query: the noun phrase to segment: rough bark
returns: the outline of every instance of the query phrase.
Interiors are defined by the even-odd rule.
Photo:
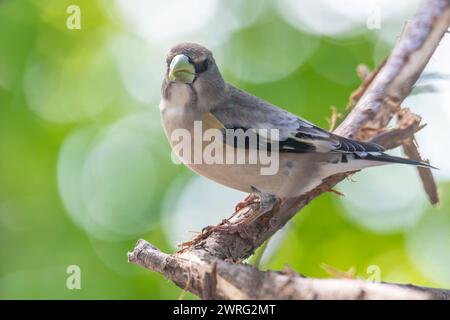
[[[358,279],[315,279],[302,277],[290,269],[282,271],[261,271],[251,265],[228,262],[211,256],[200,259],[197,255],[187,252],[180,254],[170,255],[162,252],[144,240],[139,240],[134,251],[128,255],[129,261],[165,275],[170,280],[180,287],[186,289],[204,299],[450,299],[450,291],[409,285],[393,284],[371,282]]]

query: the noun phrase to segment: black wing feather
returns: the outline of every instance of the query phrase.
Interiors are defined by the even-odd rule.
[[[356,153],[376,153],[383,152],[383,148],[376,144],[368,142],[361,142],[341,137],[327,131],[287,111],[277,108],[269,103],[231,86],[230,85],[231,98],[214,107],[210,112],[229,130],[253,130],[257,132],[259,128],[267,130],[276,129],[280,132],[278,141],[279,152],[294,153],[307,153],[311,152],[330,153]],[[257,147],[262,146],[271,149],[273,141],[267,141],[265,137],[258,136],[258,142]]]

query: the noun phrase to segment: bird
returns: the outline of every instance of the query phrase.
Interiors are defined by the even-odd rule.
[[[325,178],[335,174],[356,171],[370,167],[396,163],[433,168],[427,163],[386,154],[381,146],[374,143],[349,139],[327,131],[296,115],[240,89],[225,81],[210,50],[203,46],[195,43],[181,43],[172,47],[167,54],[167,66],[161,89],[160,112],[164,129],[173,150],[191,170],[224,186],[250,193],[236,208],[236,211],[256,202],[260,205],[252,220],[271,209],[276,200],[296,197],[312,190],[321,184]],[[202,134],[214,128],[221,136],[216,139],[224,155],[248,155],[250,151],[266,147],[271,155],[276,154],[278,161],[277,172],[268,175],[261,174],[262,163],[207,163],[193,159],[195,156],[179,149],[179,132],[194,134],[187,145],[196,145],[195,137],[196,123],[200,123]],[[239,144],[233,139],[226,139],[229,134],[238,131],[255,133],[258,141],[250,147],[248,142]],[[278,136],[269,138],[266,130],[275,130]],[[201,146],[205,146],[205,141],[200,141]],[[229,227],[222,227],[222,231]]]

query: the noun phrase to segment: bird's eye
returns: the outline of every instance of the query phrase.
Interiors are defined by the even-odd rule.
[[[206,59],[204,60],[194,64],[195,70],[197,74],[206,71],[208,67],[208,59]]]

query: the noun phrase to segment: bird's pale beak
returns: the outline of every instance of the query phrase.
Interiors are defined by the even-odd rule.
[[[189,58],[186,55],[180,54],[175,56],[172,60],[170,64],[168,77],[169,81],[178,81],[191,84],[194,80],[195,76],[195,69],[193,65],[189,62]]]

